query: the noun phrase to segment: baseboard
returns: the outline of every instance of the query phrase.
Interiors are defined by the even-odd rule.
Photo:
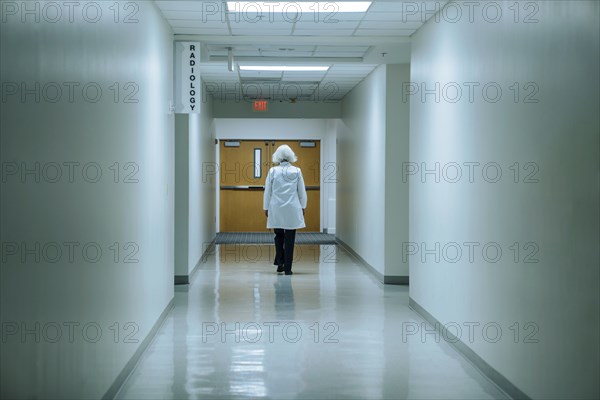
[[[176,285],[189,284],[189,275],[175,275],[174,278],[174,284]]]
[[[148,334],[138,347],[137,349],[130,359],[125,365],[112,384],[102,398],[103,400],[114,399],[125,382],[136,366],[145,350],[146,350],[154,338],[158,330],[161,326],[174,305],[174,298],[172,298],[160,315]]]
[[[520,399],[528,400],[532,399],[523,392],[498,371],[491,366],[469,347],[465,344],[451,332],[444,328],[444,324],[439,321],[414,300],[409,296],[409,307],[422,317],[428,323],[439,332],[442,338],[448,338],[447,342],[452,346],[494,384],[507,395],[513,399]]]
[[[355,258],[361,264],[368,270],[382,283],[384,283],[384,275],[372,266],[357,253],[346,243],[338,237],[336,235],[335,239],[336,243],[340,246]]]
[[[384,284],[401,285],[409,285],[409,276],[384,276]]]
[[[409,276],[386,276],[377,270],[367,262],[346,243],[342,240],[337,237],[335,239],[337,244],[339,245],[356,259],[361,264],[375,276],[382,284],[409,285]]]
[[[189,284],[193,276],[197,271],[202,263],[204,263],[207,259],[209,254],[214,250],[216,243],[216,234],[213,239],[209,244],[198,261],[197,262],[191,272],[187,275],[174,275],[174,284],[177,285]]]

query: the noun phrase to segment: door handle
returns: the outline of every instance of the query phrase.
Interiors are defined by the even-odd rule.
[[[264,190],[264,186],[258,185],[246,186],[248,185],[236,185],[234,186],[220,186],[220,189],[231,190]]]

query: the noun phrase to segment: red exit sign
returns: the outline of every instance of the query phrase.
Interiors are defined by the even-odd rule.
[[[253,110],[256,111],[263,112],[267,111],[267,101],[265,100],[255,100],[253,104]]]

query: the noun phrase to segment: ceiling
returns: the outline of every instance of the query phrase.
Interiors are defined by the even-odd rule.
[[[408,1],[374,0],[366,12],[335,12],[335,1],[327,4],[321,13],[306,12],[296,13],[293,6],[286,12],[278,11],[270,12],[264,1],[254,1],[247,5],[238,4],[241,13],[229,12],[224,1],[185,0],[181,1],[155,1],[174,31],[176,40],[202,42],[200,73],[209,93],[216,99],[226,100],[262,98],[277,101],[291,101],[340,100],[378,65],[388,63],[407,63],[410,59],[410,36],[447,1]],[[328,65],[330,70],[322,72],[261,72],[239,70],[238,64],[253,65]],[[236,68],[232,73],[228,69],[228,48],[233,52]],[[315,6],[315,1],[305,1]]]

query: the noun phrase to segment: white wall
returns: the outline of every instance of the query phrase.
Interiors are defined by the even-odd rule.
[[[192,270],[215,237],[216,228],[215,213],[215,197],[217,185],[217,179],[211,167],[215,164],[214,137],[212,130],[212,100],[200,103],[201,114],[190,114],[190,168],[189,185],[190,191],[189,196],[189,272]]]
[[[408,182],[401,179],[402,164],[409,161],[409,104],[402,101],[401,95],[403,84],[410,81],[410,68],[409,64],[396,65],[386,65],[386,132],[385,155],[385,276],[384,280],[390,280],[392,276],[409,277],[409,264],[401,256],[401,247],[399,243],[408,241],[409,235],[409,205]]]
[[[335,233],[335,218],[330,215],[335,214],[336,194],[336,176],[335,172],[336,154],[336,141],[334,120],[323,119],[269,118],[214,118],[215,137],[220,140],[233,139],[243,139],[247,140],[266,139],[280,140],[317,139],[321,141],[321,228],[327,228],[329,233]],[[217,211],[217,221],[220,219]],[[218,152],[218,145],[214,151]],[[217,199],[217,208],[220,203]]]
[[[191,151],[189,143],[190,139],[190,127],[189,114],[178,114],[175,115],[175,189],[174,200],[175,208],[174,212],[175,216],[174,235],[174,271],[176,283],[185,283],[189,282],[190,267],[189,257],[190,207],[190,157]]]
[[[187,283],[190,275],[213,240],[216,232],[215,209],[215,197],[216,185],[214,140],[212,110],[212,101],[199,103],[200,114],[177,114],[176,135],[176,189],[175,200],[176,204],[175,243],[176,250],[175,259],[175,274],[177,283]]]
[[[465,89],[461,100],[453,104],[454,92],[448,92],[436,102],[434,96],[411,96],[410,161],[433,168],[436,161],[442,167],[452,162],[462,165],[463,177],[455,184],[443,178],[437,184],[431,174],[424,183],[418,174],[410,179],[410,241],[432,247],[453,242],[460,243],[464,251],[461,260],[452,264],[453,252],[436,262],[432,254],[423,262],[420,254],[410,259],[411,276],[410,297],[442,323],[496,323],[504,330],[497,344],[484,340],[481,329],[475,331],[475,339],[471,344],[466,327],[463,331],[462,342],[531,398],[598,398],[599,354],[598,342],[599,306],[599,116],[599,3],[576,1],[535,2],[537,24],[522,22],[535,8],[522,9],[517,23],[511,2],[502,3],[503,18],[495,23],[486,22],[479,11],[473,24],[466,17],[456,23],[428,21],[413,37],[411,79],[416,84],[426,83],[428,90],[454,81]],[[504,174],[498,183],[488,183],[482,176],[483,164],[496,161]],[[492,81],[503,89],[503,97],[495,103],[482,97],[481,87]],[[503,252],[499,262],[486,261],[480,252],[484,244],[494,242]],[[470,184],[464,162],[480,162]],[[470,263],[464,242],[480,242]],[[464,82],[480,83],[471,103]],[[538,246],[537,263],[524,263],[522,259]],[[525,103],[523,99],[537,87],[536,103]],[[509,168],[516,162],[520,163],[518,183],[514,182],[514,171]],[[533,171],[538,183],[524,183],[525,177]],[[516,81],[521,88],[518,98],[510,88]],[[520,324],[518,343],[514,343],[515,322]],[[516,241],[521,250],[517,260],[512,246]],[[523,343],[528,334],[539,343]],[[457,169],[446,171],[451,181]],[[493,180],[495,173],[491,169],[486,177]],[[536,324],[524,330],[527,322]]]
[[[396,254],[400,242],[408,240],[408,186],[401,182],[400,166],[403,161],[408,159],[408,138],[409,134],[408,115],[409,105],[400,101],[398,94],[403,82],[409,79],[409,65],[380,65],[342,100],[342,118],[337,125],[338,187],[337,236],[376,270],[385,283],[387,276],[408,276],[408,265]]]
[[[337,198],[340,200],[337,207],[337,236],[354,250],[368,263],[380,273],[384,274],[385,185],[385,164],[386,104],[385,100],[386,86],[386,69],[384,65],[378,67],[344,98],[342,104],[342,119],[338,127],[337,143],[338,173],[339,178]]]
[[[6,335],[1,344],[1,397],[6,398],[99,398],[103,396],[173,297],[173,116],[168,114],[172,91],[172,32],[152,2],[138,2],[137,23],[122,23],[122,17],[132,11],[119,2],[120,20],[115,24],[110,3],[98,2],[103,16],[95,23],[85,21],[81,15],[83,2],[76,7],[72,23],[67,9],[63,9],[61,21],[49,22],[30,14],[23,23],[20,14],[6,15],[0,29],[0,54],[3,91],[0,152],[3,172],[8,172],[13,164],[34,168],[36,162],[40,162],[40,177],[10,175],[3,178],[0,199],[2,253],[1,276],[1,314],[3,331],[14,323],[19,331],[16,335]],[[40,99],[37,103],[34,95],[7,95],[9,82],[25,83],[29,89],[40,83]],[[103,174],[97,183],[87,182],[82,175],[82,165],[96,162]],[[81,251],[86,243],[93,243],[103,251],[97,262],[86,261]],[[41,247],[22,261],[19,252],[24,247],[35,249],[37,242]],[[71,262],[66,242],[78,242]],[[39,343],[33,333],[20,337],[22,327],[39,332]],[[79,162],[70,181],[67,162]],[[103,330],[96,344],[87,342],[96,336],[95,325]],[[134,264],[122,262],[137,247]],[[75,82],[73,100],[69,100],[68,82]],[[88,101],[96,96],[94,86],[103,90],[97,102]],[[72,342],[66,323],[75,322]],[[96,169],[90,168],[85,178],[94,180]],[[10,255],[10,243],[18,245],[17,255]],[[61,328],[62,336],[54,343],[56,327]],[[90,88],[87,100],[81,92],[85,84]],[[127,95],[133,95],[134,103],[124,103]],[[82,328],[86,324],[92,326],[84,337]],[[62,88],[62,97],[57,99],[56,87]],[[127,334],[138,342],[125,343]],[[58,166],[62,175],[53,183]],[[41,7],[44,3],[32,2],[29,7]],[[127,176],[138,182],[124,182]],[[90,249],[89,258],[95,258],[95,252]],[[120,93],[114,98],[117,85]]]

